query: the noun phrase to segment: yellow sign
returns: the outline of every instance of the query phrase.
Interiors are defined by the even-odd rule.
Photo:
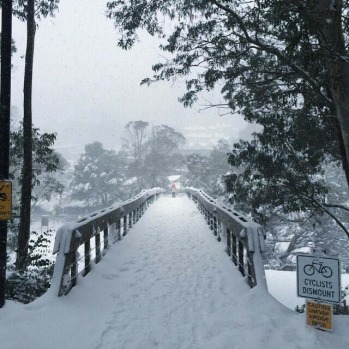
[[[0,181],[0,220],[10,220],[12,217],[12,182],[10,181]]]
[[[332,305],[316,302],[310,301],[306,301],[306,320],[307,324],[323,330],[332,331],[333,321],[333,310]]]

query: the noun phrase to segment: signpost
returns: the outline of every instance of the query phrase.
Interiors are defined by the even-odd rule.
[[[297,293],[299,297],[307,298],[306,303],[306,323],[319,329],[332,331],[333,319],[332,321],[333,311],[332,304],[327,303],[340,303],[341,299],[341,284],[340,263],[339,259],[316,255],[297,255]]]
[[[335,258],[323,257],[308,255],[297,255],[297,288],[298,296],[310,299],[332,303],[340,303],[341,297],[341,286],[340,264],[339,259]]]

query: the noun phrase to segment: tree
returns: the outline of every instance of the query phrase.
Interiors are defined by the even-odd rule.
[[[33,138],[32,133],[32,90],[33,68],[35,33],[36,29],[35,16],[39,19],[48,15],[53,16],[54,12],[58,7],[59,0],[18,0],[14,5],[13,12],[19,19],[27,21],[27,44],[25,58],[25,63],[24,84],[23,91],[24,95],[23,110],[23,130],[24,140],[23,144],[24,148],[23,157],[23,170],[20,225],[17,258],[16,264],[19,269],[25,266],[25,261],[28,251],[28,246],[30,235],[30,230],[32,187],[32,168],[33,164],[32,153],[33,146],[32,142]]]
[[[275,265],[280,266],[290,264],[295,264],[295,255],[301,251],[305,252],[304,248],[312,249],[315,246],[320,247],[332,254],[341,256],[342,268],[347,268],[349,265],[348,242],[347,238],[343,233],[343,229],[327,216],[322,214],[317,214],[312,210],[284,213],[281,207],[273,207],[272,213],[265,225],[267,237],[267,258],[271,266]],[[335,165],[328,165],[324,174],[323,180],[331,190],[327,194],[327,203],[343,203],[347,202],[348,193],[345,189],[345,176],[339,167]],[[331,210],[341,222],[348,227],[348,221],[347,212],[333,206]]]
[[[186,165],[188,169],[188,172],[186,176],[186,184],[193,187],[198,188],[204,189],[205,191],[210,192],[210,172],[211,168],[210,166],[209,157],[195,153],[186,156]]]
[[[258,122],[259,117],[273,110],[277,110],[280,103],[286,103],[297,109],[302,109],[303,104],[310,104],[314,107],[313,113],[333,118],[332,127],[337,139],[337,145],[349,184],[348,160],[349,156],[349,88],[347,50],[347,40],[348,22],[346,17],[349,7],[349,3],[339,0],[304,1],[296,0],[291,3],[275,0],[267,0],[252,2],[217,0],[202,1],[170,0],[157,1],[143,0],[136,3],[132,1],[111,1],[107,3],[108,17],[112,19],[122,34],[118,44],[125,49],[131,48],[137,40],[137,29],[145,29],[152,35],[167,38],[167,42],[161,45],[161,49],[173,55],[172,58],[152,66],[155,73],[153,79],[144,79],[145,83],[198,73],[195,78],[190,78],[186,81],[188,92],[181,98],[184,105],[190,105],[197,100],[199,93],[205,89],[211,89],[219,82],[222,86],[222,93],[226,102],[219,105],[243,113],[248,120]],[[164,29],[163,16],[175,21],[172,32],[167,36]]]
[[[158,126],[153,126],[151,132],[147,145],[148,150],[144,162],[146,182],[147,187],[154,187],[158,186],[163,187],[168,187],[168,181],[167,177],[175,172],[177,163],[177,150],[185,144],[185,138],[181,133],[166,125],[160,125]]]
[[[45,197],[48,201],[54,193],[58,193],[62,188],[62,184],[53,175],[59,171],[63,171],[65,167],[66,161],[60,154],[56,153],[52,147],[57,136],[53,133],[41,133],[38,128],[32,127],[33,139],[33,168],[31,185],[32,187],[31,206],[31,210]],[[13,184],[13,203],[14,211],[18,212],[20,207],[22,187],[22,181],[23,177],[21,172],[23,161],[23,128],[22,126],[17,129],[12,131],[10,137],[11,141],[10,150],[10,178]],[[17,224],[11,227],[13,231],[18,232]],[[18,235],[17,239],[21,238]]]
[[[144,189],[144,161],[145,155],[147,151],[147,143],[149,139],[150,135],[150,128],[149,123],[141,120],[129,122],[125,127],[122,149],[133,159],[133,163],[129,166],[130,172],[130,177],[136,177],[138,185],[137,191]]]
[[[83,153],[75,167],[71,184],[71,194],[72,198],[85,201],[88,206],[91,204],[105,207],[110,204],[110,200],[118,200],[122,194],[122,184],[124,177],[125,160],[122,153],[118,154],[111,150],[105,150],[100,142],[95,142],[85,146],[85,153]]]
[[[1,79],[0,114],[0,119],[1,123],[0,134],[1,143],[0,162],[0,179],[8,180],[9,170],[9,159],[10,137],[10,119],[11,97],[11,59],[12,53],[11,49],[12,29],[12,18],[11,14],[12,10],[12,1],[7,1],[5,0],[0,3],[3,7],[1,16],[2,20],[1,29],[3,36],[1,44]],[[0,308],[2,308],[5,302],[6,267],[6,262],[7,254],[6,250],[7,240],[7,221],[1,221],[0,224]]]
[[[233,201],[253,214],[256,219],[263,224],[269,219],[274,207],[282,207],[284,213],[295,212],[308,212],[312,215],[326,213],[338,224],[349,237],[349,231],[342,222],[332,210],[334,208],[340,208],[345,211],[349,211],[345,204],[327,201],[330,188],[324,177],[326,168],[331,164],[335,165],[335,159],[328,154],[335,153],[335,146],[331,136],[331,132],[316,132],[316,130],[327,127],[320,121],[325,120],[309,114],[306,119],[302,113],[290,115],[291,111],[281,115],[277,118],[270,118],[269,123],[265,122],[263,132],[255,134],[254,138],[251,142],[241,141],[235,145],[229,156],[229,163],[236,168],[240,169],[238,173],[233,173],[226,177],[227,190],[233,193]],[[322,149],[317,148],[319,144],[323,144]],[[275,137],[276,133],[280,137]]]
[[[230,150],[230,145],[226,140],[220,139],[210,152],[208,156],[201,155],[196,153],[191,154],[186,157],[186,163],[188,170],[185,181],[187,185],[203,189],[210,195],[215,197],[224,195],[226,190],[224,179],[227,172],[232,170],[232,166],[228,164],[228,159],[227,155]]]
[[[12,55],[17,52],[17,49],[15,45],[15,40],[14,42],[13,38],[11,38],[11,55]],[[0,46],[1,44],[1,31],[0,33]],[[1,61],[1,53],[0,55],[0,63]]]
[[[231,165],[228,162],[228,155],[231,150],[231,147],[228,141],[224,139],[217,140],[217,145],[213,147],[213,148],[209,155],[209,160],[211,172],[210,178],[211,177],[210,193],[215,196],[220,196],[224,195],[226,191],[225,180],[225,175],[231,171],[232,169]]]
[[[230,177],[230,190],[234,190],[235,200],[247,203],[260,218],[270,216],[272,209],[281,205],[285,213],[297,210],[309,210],[318,214],[327,213],[348,236],[348,230],[331,208],[324,204],[329,187],[322,179],[325,167],[331,163],[341,163],[349,186],[349,81],[348,77],[349,63],[347,56],[349,22],[347,18],[349,3],[339,0],[304,1],[298,0],[290,2],[267,0],[252,2],[218,0],[200,1],[151,1],[143,0],[136,3],[132,1],[110,1],[107,5],[109,19],[113,19],[121,34],[118,44],[125,49],[131,48],[136,42],[138,29],[143,29],[164,39],[160,47],[168,54],[165,60],[153,66],[154,76],[143,80],[145,84],[186,76],[187,93],[180,99],[187,107],[197,101],[201,92],[221,86],[223,102],[208,106],[223,108],[228,112],[244,114],[245,120],[263,125],[263,129],[252,142],[242,142],[235,146],[230,157],[230,163],[235,166],[241,166],[241,170]],[[170,35],[164,28],[163,16],[174,21]],[[341,205],[341,210],[348,211],[347,205]]]
[[[166,125],[159,125],[151,126],[146,122],[139,120],[129,122],[125,127],[125,134],[123,140],[123,148],[130,158],[130,162],[128,168],[128,175],[137,179],[137,183],[132,191],[133,195],[143,189],[156,186],[168,186],[166,177],[170,175],[177,162],[175,160],[177,150],[185,143],[185,138],[181,133]]]
[[[23,110],[23,140],[24,150],[23,155],[22,186],[20,218],[19,235],[16,265],[18,269],[23,269],[28,253],[28,247],[30,236],[31,207],[32,189],[32,144],[32,89],[33,67],[34,52],[35,30],[35,0],[28,0],[27,5],[27,44],[25,58],[25,63],[24,84],[23,91],[24,95]]]

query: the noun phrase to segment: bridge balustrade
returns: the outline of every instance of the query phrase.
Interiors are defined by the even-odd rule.
[[[241,213],[223,205],[217,204],[215,200],[208,195],[202,190],[191,188],[185,188],[185,191],[188,195],[197,205],[199,210],[202,214],[213,233],[219,242],[223,239],[226,244],[226,252],[243,276],[247,278],[247,282],[251,288],[257,285],[267,288],[265,278],[264,265],[262,255],[265,250],[265,237],[263,229],[260,225],[252,221]]]
[[[53,253],[58,253],[57,256],[53,275],[50,290],[59,296],[69,293],[72,287],[76,286],[79,275],[85,276],[90,272],[93,262],[98,263],[108,248],[110,243],[114,243],[119,240],[128,233],[128,232],[144,213],[146,209],[151,203],[155,201],[164,190],[159,188],[153,188],[155,189],[145,190],[129,200],[118,205],[98,211],[73,223],[68,223],[59,228],[56,235]],[[84,250],[83,257],[79,256],[78,249],[82,246]],[[79,262],[83,262],[84,266],[82,271],[78,271]],[[94,259],[91,258],[94,251]]]

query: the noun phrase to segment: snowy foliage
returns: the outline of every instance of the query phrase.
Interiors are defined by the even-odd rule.
[[[224,180],[225,174],[233,168],[228,163],[228,158],[227,153],[231,150],[229,143],[225,140],[222,139],[217,142],[217,145],[213,148],[208,156],[197,154],[189,154],[186,158],[186,164],[188,171],[185,176],[185,184],[196,188],[203,189],[211,195],[216,196],[223,195],[226,191],[226,186]]]
[[[84,200],[87,206],[96,205],[100,207],[104,207],[120,198],[125,172],[125,159],[122,153],[117,154],[111,150],[105,150],[100,142],[95,142],[85,146],[85,153],[83,153],[75,167],[72,181],[70,185],[71,192],[70,194],[73,199]]]
[[[50,234],[50,231],[39,234],[32,231],[32,238],[30,241],[28,252],[28,257],[25,264],[22,269],[10,271],[6,283],[6,299],[10,299],[18,301],[22,303],[29,303],[44,294],[50,286],[51,279],[53,271],[53,263],[47,256],[51,253],[48,249],[50,242],[49,238]]]
[[[169,183],[167,177],[175,172],[176,168],[180,167],[183,158],[179,153],[179,148],[185,144],[185,138],[181,133],[166,125],[155,125],[151,126],[146,122],[139,120],[130,122],[125,127],[123,142],[123,149],[127,154],[129,158],[129,162],[127,170],[127,177],[128,197],[133,195],[146,188],[159,187],[168,187]]]
[[[32,131],[33,135],[33,170],[32,183],[33,189],[32,196],[33,194],[32,203],[33,207],[39,205],[42,200],[49,200],[54,193],[60,193],[63,189],[62,183],[57,179],[56,174],[62,171],[66,165],[66,161],[61,155],[54,151],[53,147],[56,137],[55,133],[41,133],[38,128],[33,127]],[[21,187],[21,170],[23,162],[23,128],[22,126],[11,132],[10,167],[10,178],[13,183],[13,200],[15,211],[19,207]]]

